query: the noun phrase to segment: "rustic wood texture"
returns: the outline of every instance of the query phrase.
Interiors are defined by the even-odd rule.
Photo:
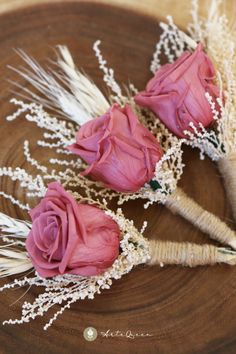
[[[119,6],[123,8],[134,10],[143,14],[154,16],[160,19],[164,19],[168,14],[172,15],[176,24],[184,26],[189,22],[190,16],[191,4],[192,0],[147,0],[143,1],[137,0],[92,0],[93,2],[98,3],[102,3],[112,5]],[[0,13],[6,12],[10,11],[14,9],[19,9],[26,6],[31,5],[46,3],[56,3],[61,2],[65,4],[70,2],[72,0],[0,0]],[[233,25],[235,25],[235,16],[236,4],[235,0],[222,0],[222,7]],[[199,4],[200,16],[206,16],[209,10],[209,5],[211,0],[198,0]],[[88,0],[74,0],[80,2],[82,1],[86,3]]]
[[[158,354],[173,353],[177,354],[194,353],[235,353],[236,349],[235,333],[236,329],[236,268],[222,265],[192,269],[172,266],[165,268],[141,266],[120,280],[115,282],[110,290],[106,290],[94,300],[85,300],[74,304],[72,308],[64,313],[46,333],[42,328],[47,318],[40,318],[28,324],[17,326],[0,326],[0,353],[38,353],[56,354],[81,353],[133,353]],[[157,21],[150,17],[106,5],[92,4],[88,2],[64,3],[36,6],[7,13],[0,17],[0,44],[1,52],[0,65],[1,135],[0,164],[25,167],[22,151],[23,139],[35,139],[41,136],[41,131],[31,124],[19,119],[11,123],[5,122],[4,117],[15,109],[9,102],[12,86],[7,80],[15,78],[14,74],[6,68],[7,63],[17,67],[22,62],[12,49],[20,47],[43,63],[54,54],[51,47],[59,43],[68,45],[77,63],[81,67],[99,84],[105,89],[92,49],[93,42],[98,38],[102,40],[102,51],[110,66],[114,68],[118,80],[125,83],[130,79],[140,90],[150,77],[149,64],[156,41],[159,35]],[[186,167],[180,184],[186,192],[203,206],[223,219],[234,228],[229,205],[226,200],[223,184],[215,165],[210,160],[200,161],[198,152],[186,149],[184,156]],[[144,220],[150,221],[145,235],[149,238],[158,237],[162,239],[191,241],[199,243],[212,242],[204,235],[178,216],[174,216],[163,207],[155,205],[146,211],[142,207],[142,202],[127,203],[125,210],[127,217],[132,217],[139,228]],[[87,342],[83,337],[83,330],[89,326],[93,326],[100,332],[108,329],[144,333],[150,333],[153,337],[132,339],[122,338],[104,338],[100,336],[93,342]],[[0,320],[19,317],[22,299],[11,306],[14,301],[24,293],[26,289],[19,289],[0,293]],[[7,179],[1,177],[0,182],[1,190],[12,192],[18,197],[24,198],[23,192]],[[1,211],[20,218],[27,215],[1,198]],[[34,155],[42,162],[47,159],[36,144],[33,148]],[[32,288],[24,297],[31,302],[38,291]]]

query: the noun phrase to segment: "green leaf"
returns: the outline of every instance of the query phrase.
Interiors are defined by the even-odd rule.
[[[161,188],[161,185],[155,180],[151,180],[149,183],[149,184],[154,191]]]

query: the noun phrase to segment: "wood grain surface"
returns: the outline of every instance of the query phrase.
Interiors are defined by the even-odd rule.
[[[41,318],[23,326],[0,326],[0,353],[59,354],[79,353],[84,354],[138,353],[147,354],[236,353],[236,268],[220,265],[212,267],[200,267],[193,269],[171,266],[165,268],[140,266],[119,281],[115,281],[111,289],[105,291],[93,300],[84,300],[73,305],[71,309],[64,313],[46,333],[42,328],[48,318]],[[22,149],[24,139],[36,140],[43,133],[34,126],[20,119],[10,123],[5,121],[4,117],[15,109],[9,104],[12,86],[7,80],[15,78],[14,74],[6,68],[7,63],[17,67],[22,62],[13,50],[19,46],[42,63],[46,63],[46,58],[54,55],[52,47],[58,44],[68,44],[78,66],[82,68],[105,90],[92,49],[93,42],[97,39],[102,39],[102,50],[110,65],[114,68],[118,81],[126,83],[130,79],[140,90],[150,77],[149,66],[153,50],[159,35],[157,21],[153,18],[107,5],[85,2],[69,2],[37,5],[2,14],[0,18],[0,71],[1,75],[0,88],[1,113],[0,140],[0,164],[25,167]],[[210,160],[200,161],[198,152],[186,149],[184,155],[186,167],[180,184],[186,192],[204,207],[222,218],[233,228],[231,212],[225,197],[222,181],[215,166]],[[163,207],[155,205],[145,211],[141,202],[134,201],[125,205],[125,214],[133,219],[139,228],[144,220],[149,220],[146,237],[174,240],[186,240],[200,243],[211,242],[208,237],[195,229],[186,221],[172,214]],[[21,305],[25,298],[31,302],[38,291],[31,287],[24,298],[13,304],[27,289],[10,290],[0,294],[0,322],[6,319],[19,317]],[[135,333],[150,333],[150,337],[131,339],[120,337],[101,338],[100,332],[110,330],[114,332],[118,330],[124,332],[129,330]],[[0,182],[1,189],[25,200],[25,196],[17,184],[1,177]],[[28,216],[1,198],[1,211],[20,218]],[[99,334],[95,342],[87,342],[83,337],[83,330],[89,326],[95,327]],[[43,163],[47,158],[40,148],[33,144],[33,154]]]
[[[184,27],[189,21],[191,17],[191,0],[147,0],[143,1],[137,0],[91,0],[95,3],[101,3],[118,6],[127,9],[135,10],[137,12],[155,17],[162,19],[166,18],[166,16],[170,14],[173,16],[175,23]],[[14,9],[19,9],[26,6],[39,4],[46,3],[55,3],[62,2],[63,4],[70,3],[71,0],[0,0],[0,13],[8,12]],[[221,0],[223,10],[227,15],[232,24],[235,25],[235,20],[236,0]],[[207,16],[209,9],[211,0],[198,0],[200,16]],[[75,2],[83,2],[87,3],[87,0],[75,0]]]

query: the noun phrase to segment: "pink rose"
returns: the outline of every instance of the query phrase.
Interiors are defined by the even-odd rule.
[[[188,123],[192,122],[198,128],[200,122],[205,127],[210,126],[213,121],[213,114],[210,105],[205,96],[206,92],[209,93],[216,105],[216,109],[219,109],[216,99],[219,95],[219,89],[214,83],[215,71],[212,62],[202,49],[202,44],[199,44],[193,53],[186,51],[172,64],[167,64],[162,67],[148,83],[145,90],[136,95],[135,102],[141,106],[146,107],[153,111],[173,133],[180,137],[185,137],[184,130],[193,131]]]
[[[76,143],[68,147],[72,152],[78,155],[90,165],[82,174],[89,175],[94,179],[103,182],[105,186],[114,190],[124,192],[134,192],[140,189],[145,183],[150,181],[154,174],[156,164],[162,156],[162,151],[160,146],[153,135],[143,126],[139,122],[129,105],[122,108],[116,103],[104,115],[88,122],[81,127],[76,137]]]
[[[45,196],[37,206],[29,212],[32,219],[32,228],[26,241],[26,248],[34,266],[38,273],[43,277],[51,277],[60,274],[70,273],[85,276],[97,275],[112,265],[119,253],[119,243],[120,231],[116,222],[97,207],[84,204],[78,204],[74,198],[67,192],[63,188],[58,182],[54,182],[49,185]]]

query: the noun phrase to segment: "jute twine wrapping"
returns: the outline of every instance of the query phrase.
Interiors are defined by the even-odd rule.
[[[155,264],[164,265],[171,265],[171,264],[187,266],[192,267],[203,265],[213,265],[217,263],[226,263],[232,265],[236,264],[236,254],[228,254],[226,250],[212,245],[199,245],[191,243],[183,242],[162,241],[158,240],[149,240],[149,250],[151,258],[148,263],[150,265],[157,265]]]
[[[218,167],[224,179],[224,183],[228,199],[230,202],[232,207],[233,215],[236,222],[236,153],[233,154],[229,155],[228,154],[227,158],[223,158],[218,161]]]
[[[234,248],[236,247],[236,233],[232,230],[223,222],[217,217],[213,214],[205,210],[193,200],[189,197],[178,187],[168,198],[165,204],[173,213],[177,213],[192,223],[202,231],[209,234],[210,237],[224,244],[228,244]]]

